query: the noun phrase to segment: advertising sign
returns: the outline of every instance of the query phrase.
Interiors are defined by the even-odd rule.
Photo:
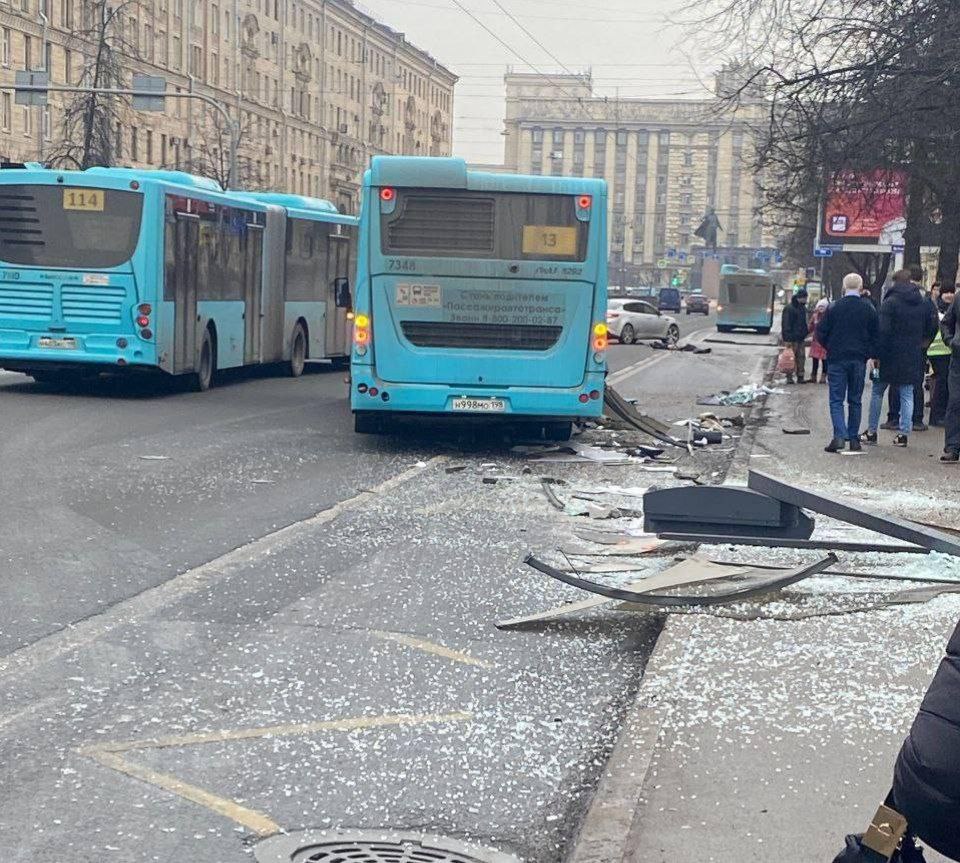
[[[900,240],[906,209],[907,175],[901,171],[878,169],[868,172],[843,172],[828,182],[816,246],[837,248],[847,251],[882,252],[889,253]]]

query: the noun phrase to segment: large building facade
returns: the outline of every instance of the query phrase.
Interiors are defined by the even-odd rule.
[[[748,169],[755,141],[754,132],[764,109],[759,100],[744,102],[733,112],[720,96],[735,83],[736,69],[723,69],[717,76],[717,98],[664,100],[632,98],[616,99],[595,96],[591,75],[506,74],[506,168],[523,173],[605,177],[609,187],[610,284],[657,285],[675,277],[686,282],[697,265],[705,242],[694,234],[706,215],[713,210],[720,227],[716,238],[724,259],[753,266],[757,250],[773,247],[775,238],[765,233],[754,213],[760,194],[760,179]]]
[[[389,28],[345,0],[120,0],[108,6],[101,0],[9,0],[0,4],[0,84],[11,87],[17,69],[47,70],[52,85],[77,85],[94,60],[96,34],[102,31],[123,56],[124,78],[137,72],[166,78],[168,92],[202,94],[218,101],[240,122],[240,185],[326,197],[348,212],[356,210],[362,171],[373,154],[446,155],[450,154],[455,75]],[[114,164],[188,169],[218,177],[226,168],[230,126],[196,99],[170,98],[163,114],[122,109],[116,127],[111,160]],[[51,92],[47,108],[17,106],[11,89],[0,92],[0,157],[8,161],[43,161],[63,146],[63,107],[72,95]],[[114,15],[106,31],[98,25],[97,16]]]

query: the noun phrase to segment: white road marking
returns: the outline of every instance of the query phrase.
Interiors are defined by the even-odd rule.
[[[116,604],[106,611],[42,638],[5,656],[0,662],[0,679],[20,675],[94,641],[121,625],[132,623],[184,597],[216,582],[242,567],[262,559],[273,553],[283,544],[296,539],[311,528],[333,521],[342,514],[371,501],[445,461],[446,456],[436,456],[426,462],[411,468],[373,487],[299,522],[286,526]]]

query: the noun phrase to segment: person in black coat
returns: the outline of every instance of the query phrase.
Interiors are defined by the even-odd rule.
[[[808,294],[805,288],[800,288],[793,296],[790,302],[783,308],[781,323],[781,340],[791,348],[794,356],[796,379],[798,383],[804,383],[806,358],[805,353],[805,341],[809,333],[809,326],[807,314],[807,306]],[[787,383],[793,383],[793,375],[787,374]]]
[[[876,444],[883,396],[888,387],[893,386],[899,389],[901,402],[899,434],[894,438],[894,446],[906,447],[912,427],[914,387],[915,382],[922,377],[926,360],[924,346],[931,342],[936,332],[936,323],[930,316],[927,302],[916,285],[912,283],[909,270],[901,270],[894,274],[894,283],[881,303],[878,342],[874,366],[877,371],[872,390],[868,429],[864,437],[866,443]]]
[[[908,832],[899,859],[908,861],[924,859],[914,849],[912,837],[916,837],[944,856],[960,862],[960,624],[948,642],[946,653],[928,689],[896,761],[892,788],[884,804],[906,818]],[[863,849],[862,836],[847,836],[846,850],[837,857],[835,863],[861,863],[883,859]]]
[[[960,460],[960,294],[958,294],[940,324],[941,335],[945,344],[951,352],[948,376],[948,403],[945,419],[945,432],[944,453],[940,461],[945,464],[957,464]]]

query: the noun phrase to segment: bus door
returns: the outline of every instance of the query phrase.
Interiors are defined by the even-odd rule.
[[[263,264],[262,269],[260,332],[261,332],[260,361],[266,363],[277,362],[283,359],[284,345],[284,312],[285,304],[284,287],[286,260],[285,251],[286,214],[281,208],[272,206],[266,212],[266,230],[262,232],[261,259]]]
[[[175,309],[174,348],[173,373],[178,374],[193,371],[196,365],[197,347],[197,292],[199,225],[199,217],[193,214],[176,213],[175,242],[176,256],[174,294]]]
[[[246,224],[246,242],[245,246],[243,291],[244,301],[244,364],[257,363],[261,361],[261,324],[262,260],[263,229],[260,225]]]
[[[347,315],[352,307],[352,287],[350,281],[351,257],[351,243],[349,235],[339,234],[330,234],[328,265],[328,282],[326,300],[326,313],[325,352],[327,356],[345,355],[349,353],[350,336]]]

